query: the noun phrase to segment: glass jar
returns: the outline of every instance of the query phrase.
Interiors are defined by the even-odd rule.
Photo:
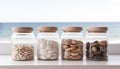
[[[83,58],[83,36],[81,32],[82,31],[82,27],[63,27],[62,30],[63,31],[61,37],[61,43],[62,55],[62,59],[65,60],[82,60]]]
[[[34,51],[35,39],[34,35],[32,31],[33,31],[33,28],[31,27],[15,27],[11,30],[13,30],[12,39],[12,59],[15,60],[21,60],[21,61],[25,60],[23,61],[28,60],[33,60],[34,58]]]
[[[87,30],[88,32],[86,36],[86,58],[89,60],[102,61],[107,60],[108,56],[107,57],[107,52],[108,38],[106,33],[107,31],[107,27],[89,27]]]
[[[56,27],[40,27],[38,28],[39,32],[37,36],[37,47],[38,51],[37,49],[37,55],[39,60],[57,60],[58,58],[58,52],[59,48],[58,50],[59,46],[59,41],[58,43],[59,39],[59,36],[57,30],[59,29]]]

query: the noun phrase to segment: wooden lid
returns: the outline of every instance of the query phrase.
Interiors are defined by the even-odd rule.
[[[32,27],[13,27],[12,30],[13,32],[20,33],[30,33],[34,30],[33,29]]]
[[[39,32],[55,32],[59,29],[57,27],[38,27]]]
[[[107,27],[88,27],[87,30],[89,33],[93,33],[91,32],[98,33],[106,33],[108,29]]]
[[[62,27],[63,32],[81,32],[82,31],[82,27]]]

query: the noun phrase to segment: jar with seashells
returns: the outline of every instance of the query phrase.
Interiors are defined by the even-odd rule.
[[[35,39],[33,32],[33,28],[31,27],[13,27],[12,31],[13,29],[12,40],[11,38],[12,44],[12,53],[11,53],[13,61],[14,60],[22,61],[33,60],[34,58],[34,53]]]
[[[63,31],[61,37],[61,43],[62,55],[62,59],[65,60],[82,60],[83,58],[83,36],[81,30],[82,32],[82,27],[63,27],[62,30]]]

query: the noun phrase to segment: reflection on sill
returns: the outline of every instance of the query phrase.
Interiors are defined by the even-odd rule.
[[[57,66],[62,65],[60,66],[67,65],[71,65],[69,66],[74,65],[80,65],[78,66],[87,65],[85,66],[90,65],[94,65],[92,66],[97,65],[120,65],[120,59],[119,61],[120,55],[109,55],[108,61],[98,61],[100,62],[96,61],[89,61],[85,59],[85,55],[83,59],[84,60],[78,61],[68,61],[62,60],[59,56],[59,60],[51,61],[47,61],[37,60],[37,56],[34,57],[36,58],[32,61],[14,61],[12,60],[10,55],[1,55],[1,57],[0,62],[1,60],[0,65],[7,66],[23,65],[30,65],[28,66],[37,65],[38,66],[47,65],[45,66],[49,65],[53,65]]]

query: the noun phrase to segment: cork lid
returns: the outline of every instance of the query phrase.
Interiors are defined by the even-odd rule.
[[[13,32],[20,33],[30,33],[34,30],[33,29],[32,27],[13,27],[12,30]]]
[[[82,31],[82,27],[62,27],[63,32],[81,32]]]
[[[55,32],[59,29],[57,27],[38,27],[39,32]]]
[[[107,27],[88,27],[87,30],[89,33],[93,33],[91,32],[98,33],[106,33],[108,29]]]

